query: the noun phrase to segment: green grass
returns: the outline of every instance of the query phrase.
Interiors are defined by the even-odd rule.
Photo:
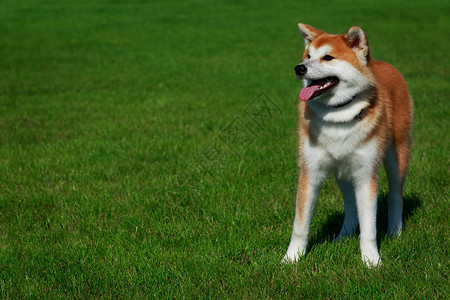
[[[449,298],[449,140],[449,19],[450,5],[444,1],[282,1],[264,4],[254,1],[76,1],[4,0],[0,2],[0,288],[1,298],[117,297],[192,298]],[[392,63],[404,74],[415,102],[414,139],[413,153],[405,188],[405,218],[403,235],[397,239],[386,238],[386,177],[380,179],[379,246],[384,266],[376,271],[367,269],[360,260],[358,236],[339,244],[331,242],[343,219],[343,201],[332,179],[323,186],[312,223],[308,255],[297,264],[285,265],[280,262],[288,246],[293,220],[297,173],[296,100],[301,86],[294,76],[293,66],[299,62],[303,45],[296,23],[301,21],[330,32],[340,33],[357,24],[367,32],[374,57]],[[263,90],[277,107],[261,128],[246,113]],[[223,141],[227,129],[236,125],[244,131],[233,152]],[[216,145],[223,156],[206,159]]]

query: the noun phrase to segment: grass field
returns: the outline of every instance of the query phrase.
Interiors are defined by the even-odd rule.
[[[0,298],[118,297],[133,298],[365,298],[414,299],[449,298],[450,248],[449,217],[449,145],[450,3],[445,1],[282,1],[263,4],[256,1],[79,1],[1,0],[0,11]],[[296,103],[301,86],[292,69],[299,62],[304,44],[296,25],[300,21],[334,33],[343,33],[355,24],[367,31],[373,57],[390,62],[404,74],[415,102],[413,153],[405,187],[404,231],[399,239],[386,238],[386,205],[387,185],[384,173],[380,174],[378,228],[378,243],[384,266],[376,270],[368,270],[361,261],[358,236],[337,244],[331,242],[343,220],[343,200],[333,179],[326,182],[320,195],[312,223],[308,255],[296,264],[287,265],[280,263],[289,243],[294,213],[297,170]],[[270,114],[260,112],[260,103],[268,104]]]

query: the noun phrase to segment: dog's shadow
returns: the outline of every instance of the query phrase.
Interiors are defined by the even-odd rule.
[[[318,231],[317,233],[310,237],[310,240],[308,244],[308,252],[316,245],[326,242],[332,242],[338,235],[344,220],[344,213],[340,212],[336,212],[328,216],[328,218]],[[387,193],[380,193],[378,197],[377,226],[377,237],[378,243],[387,233],[387,218],[388,212]],[[408,195],[403,198],[403,230],[407,224],[407,220],[412,217],[421,205],[420,199],[415,195]],[[357,233],[359,236],[359,228]]]

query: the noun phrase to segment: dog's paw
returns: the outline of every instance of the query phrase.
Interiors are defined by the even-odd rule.
[[[295,257],[291,257],[286,253],[283,258],[282,261],[282,263],[287,264],[294,263],[296,262],[296,258]]]
[[[365,255],[362,256],[363,263],[364,262],[368,268],[378,268],[382,266],[382,262],[380,256],[377,254],[369,256]]]
[[[300,257],[304,256],[304,252],[297,248],[298,249],[293,249],[289,248],[282,261],[284,263],[294,263],[298,261]]]
[[[298,257],[291,257],[286,254],[285,255],[282,260],[282,263],[287,264],[292,264],[298,261]]]

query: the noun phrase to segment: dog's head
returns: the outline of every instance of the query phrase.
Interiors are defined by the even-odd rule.
[[[299,98],[303,101],[315,99],[322,101],[327,105],[338,105],[344,103],[353,97],[373,86],[373,80],[370,68],[371,60],[368,41],[366,35],[362,29],[356,26],[350,28],[346,34],[342,35],[333,35],[304,24],[298,23],[299,27],[305,42],[305,50],[302,57],[303,61],[294,68],[298,78],[303,79],[305,87],[301,90]]]

